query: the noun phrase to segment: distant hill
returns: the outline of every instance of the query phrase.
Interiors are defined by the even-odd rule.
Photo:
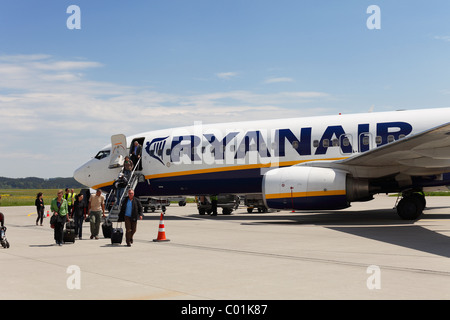
[[[0,177],[0,189],[59,189],[72,188],[77,189],[86,187],[76,181],[73,177],[69,178],[54,178],[46,179],[34,177],[22,178],[12,178]]]

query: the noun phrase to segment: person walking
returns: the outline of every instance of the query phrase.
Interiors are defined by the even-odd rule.
[[[90,226],[91,234],[90,239],[98,239],[99,229],[100,229],[101,215],[105,218],[105,199],[102,194],[100,189],[98,189],[95,195],[90,197],[89,202],[88,210],[90,214],[89,219],[90,217]]]
[[[36,226],[37,226],[40,219],[40,226],[44,225],[43,224],[44,211],[45,209],[43,198],[43,193],[41,192],[39,192],[36,197],[35,204],[37,212]]]
[[[130,179],[134,164],[133,163],[129,156],[126,156],[125,158],[123,172],[125,176],[127,179],[128,180]]]
[[[73,216],[75,224],[75,235],[78,235],[80,241],[82,238],[82,226],[83,222],[86,217],[85,210],[84,212],[85,205],[83,200],[84,196],[83,194],[80,194],[76,195],[74,204],[73,209]]]
[[[61,247],[63,240],[63,231],[65,222],[67,221],[68,207],[67,201],[63,197],[63,190],[58,190],[57,197],[52,200],[51,205],[51,210],[56,217],[57,215],[56,221],[54,227],[54,238],[57,244]]]
[[[136,170],[138,171],[142,170],[142,161],[139,161],[141,157],[142,150],[142,146],[140,145],[138,141],[134,141],[134,145],[131,150],[131,160],[136,167],[137,164]]]
[[[137,221],[138,217],[141,221],[143,218],[143,208],[141,203],[134,195],[134,190],[130,189],[128,192],[128,195],[122,202],[118,219],[118,223],[119,222],[125,221],[125,227],[126,231],[125,235],[126,241],[127,246],[130,247],[133,242],[133,237],[136,231],[137,227]]]
[[[120,173],[118,178],[114,183],[114,185],[113,185],[116,190],[116,195],[115,202],[114,206],[118,208],[119,208],[120,201],[124,193],[126,186],[127,188],[128,181],[124,174],[122,173]]]

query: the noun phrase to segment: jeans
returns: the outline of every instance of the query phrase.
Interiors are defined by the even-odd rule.
[[[78,235],[81,239],[82,235],[82,225],[84,220],[84,216],[82,215],[74,215],[75,229],[75,234],[79,234]]]
[[[44,214],[44,208],[38,208],[37,211],[37,215],[36,224],[38,224],[39,219],[42,226]]]

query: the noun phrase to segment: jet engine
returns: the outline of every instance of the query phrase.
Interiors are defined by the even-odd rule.
[[[350,206],[350,202],[357,201],[364,201],[372,199],[369,189],[369,184],[367,180],[363,179],[355,179],[347,172],[342,170],[327,168],[300,166],[293,166],[291,167],[279,168],[268,171],[263,178],[263,184],[262,188],[264,201],[267,207],[275,209],[310,210],[319,210],[342,209]]]

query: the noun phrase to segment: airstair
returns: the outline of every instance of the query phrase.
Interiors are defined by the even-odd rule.
[[[138,168],[141,157],[134,167],[129,177],[126,177],[128,181],[127,185],[124,189],[119,200],[114,195],[117,194],[117,190],[113,188],[108,195],[107,200],[107,208],[111,198],[112,199],[115,198],[115,201],[109,211],[108,218],[111,221],[117,221],[121,206],[122,202],[127,196],[130,189],[134,190],[139,182],[145,181],[145,178],[143,174],[139,172],[136,172],[136,168]],[[120,172],[123,173],[123,170]]]
[[[127,185],[124,189],[121,195],[120,199],[116,199],[117,191],[114,187],[112,189],[107,197],[106,202],[106,208],[109,208],[113,198],[115,199],[113,204],[109,211],[108,219],[112,221],[117,221],[122,201],[127,196],[130,189],[134,190],[139,182],[145,181],[145,176],[139,172],[141,171],[136,172],[136,168],[139,168],[141,159],[140,157],[136,164],[135,162],[132,172],[128,175],[125,175],[128,181]],[[109,168],[112,169],[123,167],[125,158],[129,153],[127,146],[126,136],[122,134],[117,134],[112,136],[111,137],[111,141],[112,149],[110,161]],[[124,174],[124,168],[119,172]]]

